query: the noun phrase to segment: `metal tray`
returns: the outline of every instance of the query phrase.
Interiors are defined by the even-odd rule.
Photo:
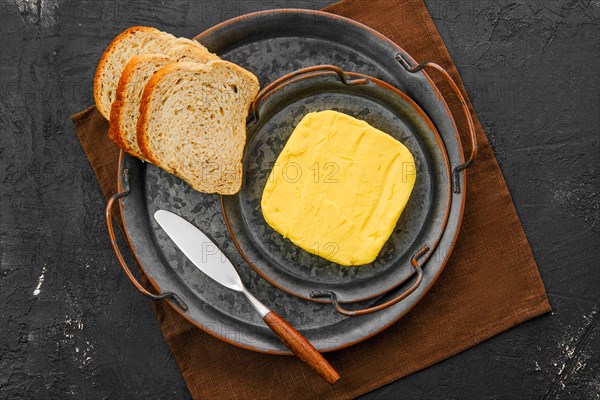
[[[309,10],[278,10],[251,14],[222,23],[200,34],[197,39],[223,58],[237,63],[254,72],[264,86],[275,79],[300,68],[322,64],[335,64],[343,69],[379,78],[404,92],[421,107],[435,125],[444,143],[453,173],[451,206],[446,226],[436,249],[426,248],[411,260],[418,274],[400,286],[379,297],[358,303],[356,307],[373,307],[380,311],[365,315],[349,317],[340,313],[341,307],[334,297],[328,300],[336,305],[311,302],[288,294],[272,286],[247,265],[233,244],[225,226],[219,196],[198,193],[176,177],[122,153],[119,163],[119,192],[108,201],[106,216],[114,249],[125,272],[140,291],[152,299],[167,299],[178,312],[199,328],[227,342],[256,351],[277,354],[290,354],[239,295],[221,287],[198,271],[170,242],[151,217],[156,209],[162,208],[174,211],[192,222],[211,237],[236,266],[249,290],[284,317],[321,351],[331,351],[352,345],[378,333],[402,317],[424,296],[441,272],[449,256],[459,230],[465,198],[464,170],[475,156],[476,146],[471,128],[471,155],[468,161],[464,161],[460,138],[449,109],[433,83],[421,68],[440,68],[430,63],[418,65],[406,52],[382,35],[354,21],[326,13]],[[136,280],[127,267],[116,245],[110,217],[110,208],[118,202],[120,207],[126,234],[136,257],[159,295],[146,291]],[[408,288],[416,288],[410,295],[402,296]]]
[[[341,303],[357,302],[382,295],[405,282],[417,272],[409,261],[426,245],[433,251],[445,229],[451,202],[451,170],[442,140],[428,117],[408,96],[382,81],[364,75],[344,71],[330,64],[306,68],[283,77],[262,90],[254,104],[254,118],[247,132],[247,141],[243,160],[244,172],[242,189],[235,195],[222,197],[224,215],[228,229],[238,249],[246,261],[264,278],[289,293],[308,300],[327,302],[334,296]],[[273,165],[296,125],[308,112],[332,109],[352,115],[389,134],[407,146],[415,158],[417,170],[415,186],[404,211],[390,238],[374,262],[358,267],[342,266],[300,249],[271,228],[264,219],[260,206],[262,194]],[[294,173],[310,173],[310,171],[294,171]]]

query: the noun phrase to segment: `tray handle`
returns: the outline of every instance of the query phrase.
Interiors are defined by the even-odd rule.
[[[460,173],[471,166],[477,154],[478,148],[475,129],[472,117],[465,100],[459,88],[447,71],[444,68],[437,64],[432,62],[424,62],[415,66],[411,66],[409,62],[399,53],[396,55],[396,59],[409,73],[416,73],[426,68],[434,69],[439,72],[442,76],[450,85],[458,98],[460,102],[461,108],[467,120],[471,145],[471,152],[469,157],[466,162],[453,168],[453,180],[452,184],[454,193],[460,193],[461,189],[460,180]]]
[[[112,218],[112,208],[121,199],[130,194],[130,188],[128,178],[128,171],[126,168],[123,172],[123,182],[124,190],[111,196],[106,205],[105,214],[108,232],[112,247],[123,271],[130,281],[139,292],[148,298],[155,301],[168,298],[172,299],[177,306],[184,311],[187,311],[188,307],[182,299],[176,294],[172,292],[167,292],[156,294],[151,293],[142,286],[135,277],[127,265],[121,253],[117,243]]]
[[[262,89],[252,103],[250,108],[251,114],[251,118],[248,122],[248,125],[253,125],[259,120],[259,109],[262,102],[271,95],[289,84],[308,78],[315,73],[329,71],[337,74],[342,83],[349,85],[364,84],[368,83],[368,78],[357,78],[355,79],[349,78],[344,70],[334,65],[324,64],[304,68],[294,71],[279,78],[269,84]]]
[[[423,279],[423,272],[418,260],[430,251],[429,246],[425,245],[411,258],[411,264],[417,273],[416,278],[410,287],[409,287],[398,296],[384,303],[374,306],[362,309],[354,310],[349,310],[342,307],[338,301],[335,292],[331,291],[316,291],[311,293],[311,297],[318,298],[329,297],[337,312],[346,316],[354,316],[365,315],[385,309],[403,300],[415,291],[420,285]]]

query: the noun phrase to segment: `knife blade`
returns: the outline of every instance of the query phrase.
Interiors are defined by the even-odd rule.
[[[305,337],[273,311],[268,308],[246,289],[237,271],[233,265],[214,243],[198,228],[183,218],[171,212],[164,210],[159,210],[154,213],[154,218],[175,244],[198,269],[223,286],[243,294],[269,327],[296,356],[307,364],[328,382],[332,384],[338,380],[340,376],[335,370]]]
[[[186,220],[175,214],[164,210],[158,210],[154,215],[155,219],[172,240],[194,265],[211,278],[222,285],[232,290],[241,292],[243,285],[239,276],[232,264],[210,239],[200,230]]]

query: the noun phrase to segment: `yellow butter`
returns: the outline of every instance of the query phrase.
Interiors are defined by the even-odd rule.
[[[367,264],[374,260],[391,234],[410,196],[416,177],[416,170],[413,156],[404,145],[387,134],[371,126],[366,122],[342,113],[329,110],[307,114],[296,127],[278,158],[270,174],[261,199],[262,212],[268,224],[275,230],[303,249],[331,261],[346,266]]]

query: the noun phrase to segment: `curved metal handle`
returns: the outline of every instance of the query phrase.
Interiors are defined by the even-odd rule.
[[[427,245],[426,245],[417,252],[411,259],[411,264],[417,273],[416,278],[409,288],[408,288],[395,298],[379,305],[357,310],[348,310],[342,307],[338,301],[335,292],[331,291],[320,291],[311,293],[311,297],[315,298],[324,297],[331,297],[331,302],[335,307],[336,311],[341,314],[347,316],[355,316],[368,314],[382,310],[391,306],[403,300],[415,291],[420,285],[423,279],[423,272],[421,267],[418,263],[418,260],[431,250]]]
[[[433,69],[441,73],[444,79],[449,83],[459,100],[463,113],[464,113],[468,123],[471,145],[471,152],[469,157],[466,162],[453,168],[453,187],[454,193],[460,193],[460,172],[471,166],[477,154],[478,149],[475,129],[472,117],[465,100],[459,88],[447,71],[438,64],[430,62],[425,62],[412,67],[410,65],[406,59],[398,52],[396,59],[408,72],[415,73],[427,68]]]
[[[188,309],[187,305],[183,301],[178,295],[172,292],[166,292],[158,294],[154,294],[145,289],[137,280],[127,265],[118,247],[114,230],[112,218],[112,209],[114,204],[118,203],[118,200],[127,196],[130,192],[130,188],[128,180],[128,170],[124,169],[124,190],[121,192],[114,195],[108,200],[105,211],[105,215],[109,237],[115,254],[124,273],[139,292],[154,301],[170,298],[184,311]]]
[[[277,91],[290,84],[308,78],[314,73],[327,71],[336,73],[340,79],[342,83],[350,85],[360,84],[364,84],[368,82],[368,78],[349,79],[344,70],[334,65],[324,64],[325,65],[320,65],[303,68],[292,72],[281,77],[272,82],[261,90],[253,101],[251,106],[252,118],[249,122],[249,124],[253,124],[257,122],[259,117],[258,111],[261,102]]]

